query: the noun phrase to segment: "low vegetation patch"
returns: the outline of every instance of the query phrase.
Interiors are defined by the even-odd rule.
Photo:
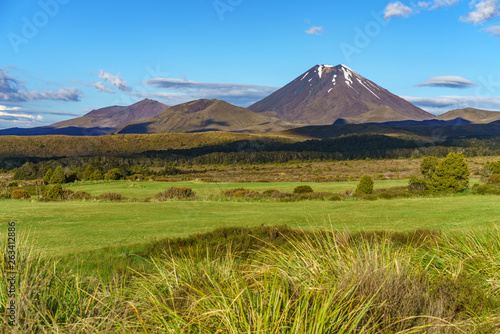
[[[124,199],[120,193],[112,192],[108,192],[101,194],[96,198],[99,199],[104,200],[119,201],[123,199]]]
[[[22,189],[16,189],[11,192],[10,197],[13,199],[28,199],[32,196],[26,190]]]
[[[313,190],[310,186],[306,185],[301,185],[303,186],[297,186],[293,191],[294,194],[301,194],[312,193],[313,191]]]
[[[133,333],[155,332],[176,333],[255,333],[264,331],[268,333],[454,333],[494,333],[500,331],[500,299],[497,286],[496,262],[499,256],[500,230],[493,229],[479,233],[472,232],[450,235],[428,230],[419,230],[408,233],[355,233],[327,230],[305,232],[282,226],[261,226],[252,228],[221,228],[214,231],[185,238],[161,240],[129,249],[97,251],[59,259],[43,257],[23,241],[19,246],[18,263],[23,269],[23,277],[18,276],[19,296],[23,303],[17,304],[19,314],[18,333],[52,332],[64,333],[87,332],[112,333],[120,332]],[[0,331],[7,333],[11,329],[6,321],[7,279],[6,272],[0,271]],[[91,272],[73,269],[76,264],[72,261],[96,262],[97,267]],[[125,271],[119,270],[126,262]]]
[[[185,187],[180,188],[178,187],[172,187],[168,189],[155,195],[155,199],[157,200],[164,201],[170,199],[176,199],[180,200],[185,199],[191,199],[195,197],[196,193],[196,192],[191,189],[193,188]]]

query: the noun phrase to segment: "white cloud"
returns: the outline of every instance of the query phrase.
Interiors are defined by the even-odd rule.
[[[433,86],[437,87],[458,88],[468,88],[478,86],[474,82],[459,76],[435,76],[430,78],[427,82],[416,85],[417,86]]]
[[[410,7],[406,6],[399,1],[396,1],[398,2],[388,4],[384,10],[384,18],[387,20],[392,17],[400,16],[401,17],[407,17],[414,11]]]
[[[91,81],[92,85],[96,88],[96,90],[100,92],[111,93],[115,93],[111,88],[105,85],[101,82],[97,82]]]
[[[76,88],[61,88],[57,90],[47,90],[39,92],[37,91],[28,91],[22,82],[8,74],[5,68],[0,68],[0,101],[18,102],[22,102],[38,100],[48,100],[71,101],[79,101],[82,95],[82,93]]]
[[[15,118],[23,118],[33,120],[41,121],[43,120],[43,116],[39,115],[35,115],[18,113],[12,113],[1,111],[0,112],[0,118],[6,118],[4,117]]]
[[[478,2],[472,0],[471,5],[475,4],[475,10],[469,13],[464,17],[459,18],[465,22],[471,22],[475,24],[482,23],[490,20],[494,18],[499,15],[499,0],[483,0]]]
[[[0,105],[0,111],[18,110],[22,109],[19,107],[9,107],[2,105]]]
[[[319,27],[311,27],[306,30],[307,35],[308,34],[315,35],[321,35],[323,32],[323,27],[321,26]]]
[[[128,82],[122,79],[122,78],[119,73],[116,75],[114,75],[108,72],[104,72],[104,70],[100,70],[99,73],[99,77],[100,79],[110,83],[117,88],[122,91],[124,91],[128,92],[132,90],[132,88],[128,86]]]
[[[4,106],[0,106],[0,128],[19,127],[33,127],[43,125],[42,121],[44,120],[43,116],[31,114],[23,112],[19,112],[20,108],[16,107],[10,108]]]
[[[470,107],[480,109],[487,110],[500,111],[500,96],[491,96],[487,97],[481,96],[448,96],[426,97],[420,97],[400,96],[404,99],[432,113],[439,114],[454,109],[458,109]]]
[[[241,106],[247,106],[269,95],[279,88],[274,87],[245,84],[219,83],[209,83],[170,78],[154,78],[146,81],[144,84],[152,87],[164,89],[171,92],[134,92],[133,95],[139,97],[148,97],[158,99],[167,104],[172,105],[202,98],[210,98],[221,99],[233,104]]]
[[[493,26],[483,29],[485,31],[491,34],[491,35],[500,37],[500,26]]]
[[[419,1],[418,6],[424,9],[430,10],[434,10],[442,7],[446,7],[451,6],[456,4],[460,1],[458,0],[433,0],[435,1],[424,2],[420,2]]]

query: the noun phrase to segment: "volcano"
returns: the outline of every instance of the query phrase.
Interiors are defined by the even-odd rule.
[[[323,125],[353,123],[379,123],[391,121],[397,121],[414,120],[418,121],[436,118],[435,116],[417,107],[360,75],[345,65],[316,65],[286,85],[267,97],[248,107],[252,111],[273,115],[286,122],[315,125]]]

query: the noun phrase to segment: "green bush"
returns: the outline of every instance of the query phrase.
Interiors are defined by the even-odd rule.
[[[100,171],[96,169],[97,170],[94,170],[90,176],[90,180],[95,181],[101,180],[103,179],[103,175]]]
[[[11,192],[11,195],[10,195],[12,199],[28,199],[32,196],[26,190],[22,189],[16,189]]]
[[[192,198],[194,197],[196,193],[191,188],[185,187],[180,188],[178,187],[172,187],[162,192],[161,192],[155,195],[155,197],[157,200],[178,199],[187,199]]]
[[[371,177],[366,175],[364,177],[363,175],[355,191],[356,194],[371,194],[373,191],[373,187],[374,183]]]
[[[306,185],[301,185],[303,186],[297,186],[293,191],[294,194],[301,194],[312,193],[313,191],[313,190],[310,186]]]
[[[492,174],[488,179],[488,183],[500,185],[500,173],[494,173],[496,174]]]
[[[95,167],[93,165],[89,164],[86,168],[83,174],[83,175],[82,179],[88,181],[86,180],[91,180],[91,177],[95,170]]]
[[[483,184],[485,185],[474,184],[474,185],[471,190],[472,195],[473,194],[486,195],[500,195],[500,187],[494,184]]]
[[[53,173],[49,181],[49,183],[54,184],[62,184],[66,182],[66,176],[64,171],[62,167],[60,166],[58,166]]]
[[[427,184],[425,180],[423,179],[418,179],[420,178],[413,176],[409,181],[408,190],[411,191],[423,191],[427,189]]]
[[[110,169],[107,173],[104,174],[104,179],[107,180],[119,180],[121,177],[121,173],[119,169],[117,168],[112,168],[114,169]]]
[[[44,175],[43,179],[46,184],[49,184],[53,174],[53,171],[51,167],[45,174],[45,177]]]
[[[78,180],[77,174],[73,171],[69,172],[66,176],[66,183],[71,183],[76,181],[77,180]]]
[[[44,197],[47,199],[51,200],[58,199],[62,199],[63,197],[63,190],[60,184],[55,184],[46,194]]]
[[[427,185],[430,190],[435,191],[447,191],[458,192],[463,190],[468,187],[470,172],[462,153],[449,153],[444,160],[440,161],[435,171]]]
[[[421,173],[426,180],[430,180],[434,174],[436,170],[439,163],[439,159],[437,157],[431,156],[426,156],[428,157],[424,157],[421,163],[420,168]]]
[[[275,189],[270,189],[263,191],[263,193],[262,194],[266,196],[271,196],[279,193],[279,191]]]
[[[483,180],[485,180],[492,176],[494,174],[500,174],[500,161],[495,161],[497,162],[487,162],[483,168],[481,169],[480,174],[481,175]]]

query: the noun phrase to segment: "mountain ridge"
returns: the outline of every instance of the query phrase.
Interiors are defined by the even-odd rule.
[[[464,108],[462,109],[457,109],[451,110],[438,116],[437,115],[437,119],[447,121],[457,118],[461,118],[469,121],[476,124],[485,124],[500,120],[500,111],[494,111],[482,110],[474,108]]]
[[[151,118],[143,120],[138,120],[127,123],[118,130],[119,134],[132,133],[173,133],[186,132],[184,133],[215,131],[240,132],[254,133],[259,132],[279,131],[296,126],[282,121],[276,118],[256,113],[242,107],[235,106],[225,101],[214,99],[200,99],[170,107],[162,113]]]

